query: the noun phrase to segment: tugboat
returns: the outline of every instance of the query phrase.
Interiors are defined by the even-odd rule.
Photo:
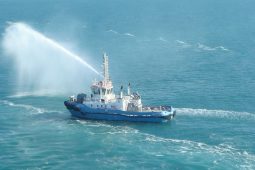
[[[94,82],[91,87],[91,92],[92,92],[89,96],[83,93],[77,95],[77,97],[73,96],[70,96],[68,101],[65,101],[64,104],[69,111],[71,112],[72,116],[83,119],[107,120],[114,121],[122,121],[145,122],[166,122],[172,119],[176,114],[176,112],[172,106],[159,106],[157,107],[143,106],[141,100],[141,96],[137,93],[131,93],[130,83],[128,86],[126,95],[124,95],[123,90],[123,86],[121,86],[121,89],[118,95],[115,94],[113,90],[113,84],[109,77],[108,64],[108,57],[105,52],[103,55],[103,80]]]

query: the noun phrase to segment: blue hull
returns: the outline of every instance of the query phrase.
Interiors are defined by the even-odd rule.
[[[78,103],[74,102],[66,101],[64,103],[66,107],[71,113],[74,116],[83,119],[105,120],[114,121],[122,121],[143,122],[165,122],[171,119],[175,116],[175,111],[171,110],[171,111],[151,112],[131,112],[118,110],[108,109],[94,109],[90,108],[83,104]]]

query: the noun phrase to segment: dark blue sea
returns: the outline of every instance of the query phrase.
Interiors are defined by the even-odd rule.
[[[172,1],[164,0],[139,0],[135,1],[111,0],[106,1],[92,0],[22,0],[0,0],[0,39],[1,43],[0,54],[0,169],[128,169],[255,169],[255,9],[255,1],[251,0],[197,0],[193,1],[185,0]],[[125,89],[130,81],[133,91],[139,91],[144,105],[171,105],[177,109],[177,116],[170,122],[158,124],[150,123],[107,122],[103,121],[81,120],[72,117],[63,104],[68,97],[79,92],[89,92],[91,83],[98,75],[90,71],[72,58],[67,56],[57,44],[77,55],[100,72],[102,68],[102,55],[104,51],[109,55],[110,75],[117,93],[123,84]],[[12,27],[14,23],[25,25],[30,29]],[[33,30],[50,39],[43,38],[27,30]]]

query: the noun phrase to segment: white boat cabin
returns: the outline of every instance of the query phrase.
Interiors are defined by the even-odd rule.
[[[93,82],[92,86],[91,87],[91,94],[92,95],[88,96],[84,94],[79,94],[77,97],[77,102],[83,103],[85,105],[91,108],[98,109],[109,109],[127,111],[137,112],[141,112],[142,111],[142,107],[141,98],[139,94],[135,93],[131,94],[130,85],[129,83],[128,87],[126,96],[123,93],[123,88],[121,85],[121,89],[119,94],[118,95],[114,94],[112,81],[110,79],[109,74],[109,70],[108,57],[105,52],[103,55],[103,80]],[[75,100],[74,97],[71,97],[70,100]]]

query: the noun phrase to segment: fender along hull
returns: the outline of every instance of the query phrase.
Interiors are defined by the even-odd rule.
[[[113,121],[120,121],[141,122],[166,122],[170,120],[175,116],[176,112],[173,108],[171,111],[150,112],[131,112],[118,110],[108,109],[96,109],[90,108],[83,104],[78,103],[74,102],[66,101],[64,103],[66,107],[70,112],[73,116],[82,119],[102,120]]]

